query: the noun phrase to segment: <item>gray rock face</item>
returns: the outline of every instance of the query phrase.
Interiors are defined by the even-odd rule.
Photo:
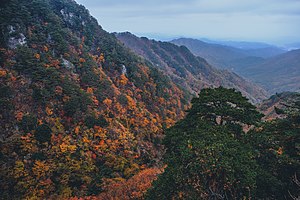
[[[18,45],[22,46],[26,45],[27,41],[26,43],[26,38],[24,34],[22,33],[20,33],[18,37],[10,37],[8,41],[8,44],[9,48],[14,49],[18,46],[20,46]]]
[[[63,62],[63,66],[64,65],[66,69],[70,70],[74,70],[75,67],[74,64],[73,64],[69,61],[63,58],[62,57]]]
[[[7,27],[9,35],[10,36],[8,40],[8,44],[9,48],[14,49],[18,46],[21,46],[26,45],[27,41],[26,43],[26,38],[24,34],[22,33],[17,33],[18,25],[16,26],[10,25]]]

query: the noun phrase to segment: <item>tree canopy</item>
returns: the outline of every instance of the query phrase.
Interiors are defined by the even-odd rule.
[[[166,136],[163,142],[167,150],[164,158],[167,165],[165,171],[154,184],[154,187],[148,192],[148,199],[164,199],[181,198],[186,199],[225,198],[229,199],[249,197],[256,187],[256,175],[257,165],[255,161],[255,155],[250,145],[244,143],[243,125],[255,125],[260,120],[261,114],[256,111],[254,106],[249,103],[240,93],[233,90],[220,87],[215,89],[205,89],[200,92],[199,97],[192,100],[193,104],[185,119],[181,120],[174,126],[166,131]]]

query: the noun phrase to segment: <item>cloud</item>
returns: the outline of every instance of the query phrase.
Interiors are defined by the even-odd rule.
[[[142,0],[92,0],[76,0],[80,3],[87,7],[103,27],[109,31],[129,31],[136,33],[170,35],[178,35],[198,37],[232,38],[272,41],[295,39],[300,41],[300,0],[206,0],[154,0],[150,1]]]

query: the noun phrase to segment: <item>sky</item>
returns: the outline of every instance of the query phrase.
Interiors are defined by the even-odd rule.
[[[123,32],[128,31],[139,36],[143,36],[161,40],[167,40],[180,37],[205,38],[219,40],[251,41],[264,42],[275,44],[282,44],[300,42],[300,0],[75,0],[80,4],[84,5],[97,20],[102,27],[107,31],[112,32]]]

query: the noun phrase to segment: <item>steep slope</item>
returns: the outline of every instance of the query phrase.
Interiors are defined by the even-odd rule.
[[[209,43],[201,41],[196,39],[184,38],[173,40],[171,42],[177,45],[183,45],[187,47],[196,55],[204,58],[212,65],[222,69],[230,69],[234,71],[239,71],[243,70],[244,66],[247,66],[260,63],[266,58],[278,55],[285,52],[285,51],[279,48],[265,45],[261,44],[237,42],[225,42],[220,44],[214,43]]]
[[[1,2],[0,9],[0,46],[0,110],[0,177],[1,181],[0,186],[1,197],[5,199],[67,199],[72,196],[81,196],[97,194],[106,189],[103,183],[127,179],[144,169],[158,164],[161,154],[160,140],[163,127],[168,127],[183,116],[189,100],[184,91],[152,65],[130,52],[119,43],[115,36],[104,31],[84,7],[71,0],[36,0],[32,1],[12,0]]]
[[[287,91],[299,91],[300,87],[300,50],[294,50],[268,59],[263,62],[263,63],[256,65],[249,66],[237,72],[242,75],[249,78],[255,82],[260,84],[271,93]]]
[[[284,115],[276,112],[276,109],[286,110],[290,109],[289,106],[292,105],[300,99],[300,94],[295,92],[282,92],[284,93],[279,93],[271,96],[270,98],[265,100],[262,102],[257,106],[260,111],[265,115],[264,119],[269,121],[274,119],[276,118],[280,118],[284,117]]]
[[[149,60],[166,74],[175,82],[179,84],[190,92],[195,94],[205,87],[218,87],[216,86],[233,87],[240,91],[254,102],[264,99],[266,96],[266,92],[257,86],[243,79],[235,74],[225,70],[218,70],[209,65],[204,59],[195,56],[184,46],[179,46],[166,42],[160,42],[143,38],[139,38],[127,32],[128,33],[120,33],[116,34],[117,38],[126,46],[131,49],[136,53]]]
[[[187,47],[192,53],[205,59],[212,65],[222,69],[233,69],[233,67],[231,64],[232,61],[246,57],[246,54],[241,50],[231,47],[223,45],[215,44],[211,44],[195,39],[183,38],[179,38],[181,39],[172,40],[171,43],[181,46],[182,45]]]

